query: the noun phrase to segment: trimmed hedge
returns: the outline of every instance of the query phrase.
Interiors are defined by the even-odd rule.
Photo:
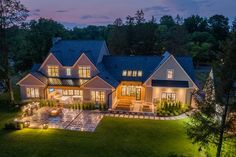
[[[182,113],[186,112],[188,110],[188,106],[183,104],[180,103],[182,102],[175,102],[167,101],[163,101],[156,106],[158,106],[156,112],[157,115],[162,116],[176,116],[181,114]]]

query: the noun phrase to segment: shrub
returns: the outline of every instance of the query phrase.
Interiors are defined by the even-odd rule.
[[[5,129],[8,130],[15,130],[16,128],[16,123],[12,122],[9,122],[5,124]]]

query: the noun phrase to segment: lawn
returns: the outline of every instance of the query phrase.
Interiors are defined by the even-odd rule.
[[[34,129],[26,129],[18,131],[10,131],[0,130],[0,151],[1,157],[8,156],[32,156],[36,157],[53,156],[57,156],[69,157],[71,156],[86,157],[145,157],[143,156],[152,157],[162,157],[169,156],[172,152],[176,154],[194,157],[204,156],[203,153],[199,153],[197,145],[192,145],[185,135],[184,124],[184,120],[172,121],[165,121],[143,120],[131,119],[109,118],[105,117],[101,122],[94,133],[79,132],[75,131],[57,130],[50,129],[46,130]],[[14,115],[14,113],[8,114],[1,113],[0,120],[1,128],[3,123]]]

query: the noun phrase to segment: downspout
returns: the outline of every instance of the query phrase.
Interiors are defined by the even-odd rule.
[[[115,88],[115,90],[111,92],[108,94],[108,97],[107,102],[108,100],[107,105],[107,111],[109,108],[109,99],[110,101],[109,96],[115,92],[116,90]]]

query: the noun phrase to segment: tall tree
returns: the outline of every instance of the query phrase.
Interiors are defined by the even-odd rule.
[[[29,43],[31,47],[31,53],[34,54],[33,59],[34,57],[34,62],[39,63],[45,58],[49,51],[52,45],[52,38],[55,37],[63,37],[65,32],[65,29],[63,25],[57,22],[50,19],[48,19],[40,18],[38,21],[34,20],[31,21],[29,25],[30,29],[30,31],[28,37]],[[95,30],[93,34],[95,34],[96,31]]]
[[[134,18],[135,18],[137,24],[140,24],[145,22],[144,14],[143,10],[138,10],[136,13]]]
[[[27,17],[28,10],[18,1],[16,0],[1,0],[0,3],[0,63],[1,63],[0,67],[0,71],[1,75],[6,82],[7,84],[8,90],[10,97],[11,102],[15,101],[14,100],[13,90],[12,89],[11,78],[9,58],[11,58],[9,55],[9,45],[8,41],[7,30],[11,27],[17,25],[21,25],[23,21],[24,22]]]
[[[229,31],[228,18],[222,15],[215,15],[211,17],[210,17],[208,21],[210,30],[215,37],[217,39],[221,41],[225,40],[227,38]]]
[[[162,16],[160,19],[160,23],[161,25],[165,25],[169,28],[175,26],[176,23],[175,22],[172,16],[166,15]]]
[[[236,76],[236,62],[235,64],[236,57],[235,53],[236,49],[236,36],[234,36],[225,43],[223,48],[224,52],[217,62],[215,67],[214,74],[215,75],[211,74],[206,84],[205,89],[205,98],[202,100],[197,102],[199,108],[199,112],[194,113],[191,117],[191,121],[187,125],[187,132],[188,136],[192,139],[194,143],[199,143],[201,147],[206,147],[212,144],[217,148],[217,152],[216,156],[219,157],[221,156],[223,142],[226,144],[225,140],[229,137],[228,131],[232,126],[233,124],[231,120],[230,113],[230,107],[232,107],[234,98],[232,94],[233,90],[233,82]]]
[[[183,23],[188,32],[191,33],[198,31],[199,32],[204,32],[208,31],[208,25],[207,20],[203,18],[198,15],[193,15],[189,17],[185,19],[184,18],[184,23]]]

